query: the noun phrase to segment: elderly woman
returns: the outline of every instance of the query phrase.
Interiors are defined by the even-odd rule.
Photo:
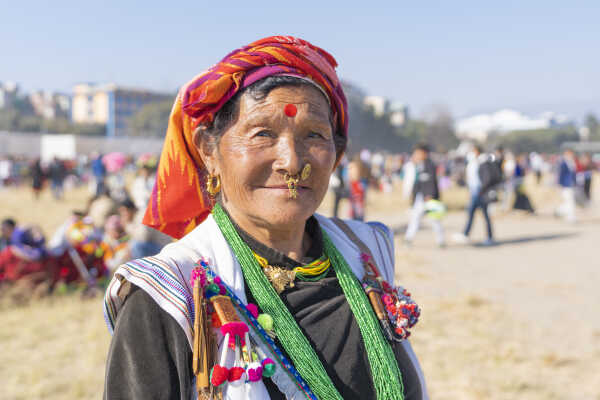
[[[406,338],[420,311],[404,289],[392,287],[394,275],[393,235],[383,224],[329,219],[315,213],[327,190],[329,179],[346,148],[348,120],[345,97],[335,72],[336,62],[327,52],[299,38],[270,36],[235,51],[183,87],[174,103],[153,194],[144,222],[180,240],[165,247],[158,255],[129,262],[118,269],[106,293],[105,312],[113,337],[108,357],[104,398],[111,399],[179,399],[202,398],[250,399],[422,399],[427,397],[422,372]]]

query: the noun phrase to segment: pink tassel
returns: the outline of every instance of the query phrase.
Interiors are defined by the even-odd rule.
[[[248,310],[254,318],[257,318],[259,313],[257,305],[252,303],[249,303],[246,308],[248,309]]]

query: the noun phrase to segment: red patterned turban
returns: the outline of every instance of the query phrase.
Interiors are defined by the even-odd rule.
[[[183,236],[204,220],[211,210],[211,203],[204,186],[206,171],[193,141],[193,132],[200,124],[211,124],[216,112],[239,91],[264,78],[275,75],[289,75],[311,80],[328,96],[336,131],[347,135],[347,106],[342,87],[335,71],[337,62],[329,53],[301,39],[288,36],[274,36],[262,39],[232,52],[208,70],[198,75],[180,89],[172,109],[157,173],[154,189],[143,220],[145,224],[178,239]]]

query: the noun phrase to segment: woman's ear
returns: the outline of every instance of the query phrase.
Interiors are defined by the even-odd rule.
[[[213,172],[216,165],[216,144],[214,139],[208,135],[206,133],[207,128],[201,124],[193,133],[193,142],[201,158],[203,163],[206,167],[209,172]]]

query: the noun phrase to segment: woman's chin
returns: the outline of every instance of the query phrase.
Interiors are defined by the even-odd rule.
[[[279,201],[264,202],[253,209],[253,214],[257,215],[258,214],[262,220],[273,226],[287,226],[293,224],[300,224],[305,222],[316,210],[317,206],[314,201],[298,201],[299,199],[283,199]]]

